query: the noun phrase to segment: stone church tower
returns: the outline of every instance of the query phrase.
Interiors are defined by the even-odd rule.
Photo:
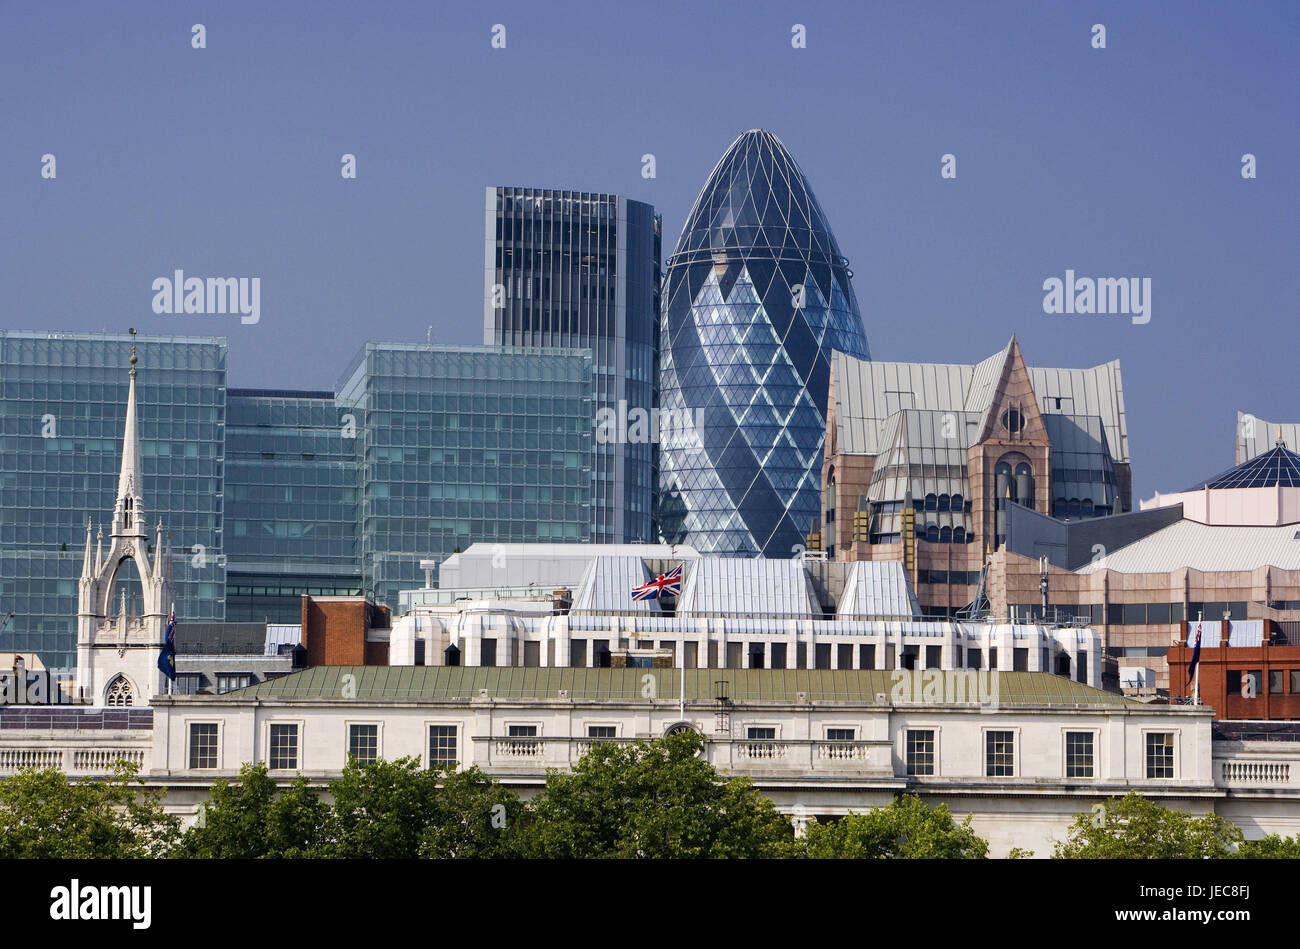
[[[92,524],[87,523],[83,567],[79,583],[77,647],[77,696],[95,705],[122,706],[146,706],[152,697],[165,691],[166,681],[157,665],[174,599],[172,565],[161,521],[157,524],[152,565],[148,558],[149,538],[143,494],[142,456],[137,417],[136,358],[134,338],[130,360],[130,378],[121,467],[107,554],[103,549],[103,528],[98,531],[92,551]],[[133,616],[124,587],[116,603],[112,602],[117,578],[127,561],[133,561],[141,589],[131,591],[131,602],[140,610]]]

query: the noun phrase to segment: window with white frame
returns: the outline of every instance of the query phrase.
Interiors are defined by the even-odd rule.
[[[610,740],[616,738],[617,727],[613,725],[589,725],[587,729],[587,734],[588,738],[600,740]]]
[[[294,770],[298,769],[299,731],[297,723],[272,723],[269,727],[269,743],[268,764],[269,770]]]
[[[1095,776],[1094,751],[1095,737],[1092,731],[1067,731],[1065,738],[1065,750],[1066,778],[1091,778]]]
[[[189,768],[194,769],[216,769],[218,765],[218,735],[219,727],[217,723],[191,723],[189,727]]]
[[[916,776],[933,776],[935,772],[935,731],[931,729],[910,729],[906,731],[905,744],[905,752],[906,774]]]
[[[986,765],[986,776],[1015,776],[1015,736],[1013,731],[991,730],[986,733],[985,741]]]
[[[855,738],[855,730],[851,728],[836,727],[836,728],[826,728],[826,741],[853,741]]]
[[[430,768],[443,766],[450,767],[458,761],[457,735],[458,727],[454,725],[430,725],[429,730],[429,764]]]
[[[215,693],[222,694],[250,686],[252,682],[252,674],[232,673],[218,673],[215,678]]]
[[[362,765],[372,763],[378,759],[378,748],[379,728],[378,724],[357,723],[348,725],[348,755]]]
[[[1146,778],[1153,779],[1174,777],[1174,734],[1170,732],[1152,732],[1146,734]]]

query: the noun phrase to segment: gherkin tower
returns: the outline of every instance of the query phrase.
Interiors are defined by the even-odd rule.
[[[733,143],[712,171],[687,219],[668,265],[661,307],[661,415],[658,523],[664,541],[691,544],[701,551],[727,555],[789,557],[801,549],[810,525],[820,517],[820,476],[831,352],[835,349],[866,360],[870,356],[848,268],[807,179],[782,143],[770,132],[751,129]]]

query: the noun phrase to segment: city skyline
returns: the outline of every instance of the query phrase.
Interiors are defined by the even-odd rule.
[[[1224,433],[1239,411],[1289,420],[1287,308],[1297,292],[1294,164],[1297,85],[1286,51],[1298,27],[1286,4],[1262,5],[1241,16],[1216,3],[1189,4],[1173,15],[1104,3],[1084,14],[1003,3],[983,11],[942,4],[923,12],[807,7],[805,48],[792,46],[793,15],[781,8],[736,8],[725,42],[681,9],[652,22],[592,5],[553,15],[506,3],[490,16],[398,6],[358,27],[331,6],[260,11],[237,4],[208,19],[206,49],[191,48],[190,24],[165,7],[17,9],[0,47],[10,133],[0,147],[0,198],[15,226],[0,239],[0,287],[10,304],[6,328],[229,336],[233,386],[320,389],[365,341],[477,342],[482,188],[496,182],[619,194],[654,206],[674,242],[699,185],[728,142],[748,127],[769,128],[785,141],[815,183],[850,266],[876,358],[960,363],[1017,335],[1045,364],[1083,366],[1121,359],[1134,441],[1134,497],[1181,486],[1231,463]],[[151,282],[178,269],[205,276],[262,277],[261,320],[153,314]],[[1071,269],[1087,277],[1152,279],[1151,321],[1044,313],[1042,283]],[[730,87],[755,88],[727,110],[673,109],[690,88]],[[622,53],[621,69],[594,78],[580,51],[614,43]],[[34,51],[73,45],[86,51],[53,74],[42,68]],[[544,66],[555,88],[583,89],[581,108],[523,81]],[[357,179],[340,178],[341,155],[356,156]],[[1242,154],[1255,155],[1259,177],[1242,179]],[[57,156],[57,178],[41,178],[41,157]],[[942,155],[955,155],[957,179],[942,179]],[[1094,22],[1107,27],[1106,49],[1092,47]],[[492,26],[506,26],[506,48],[493,49]],[[285,359],[310,336],[309,359]],[[642,178],[645,154],[655,156],[655,178]]]

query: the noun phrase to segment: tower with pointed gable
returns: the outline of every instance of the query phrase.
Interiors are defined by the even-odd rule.
[[[95,532],[87,522],[82,570],[79,585],[77,641],[77,695],[95,705],[122,706],[145,705],[166,687],[157,663],[175,596],[168,542],[160,520],[155,528],[150,562],[150,535],[144,498],[136,380],[135,330],[131,328],[130,376],[119,483],[105,552],[102,526]],[[114,592],[127,561],[133,562],[140,589],[129,591],[123,586],[114,603]]]

